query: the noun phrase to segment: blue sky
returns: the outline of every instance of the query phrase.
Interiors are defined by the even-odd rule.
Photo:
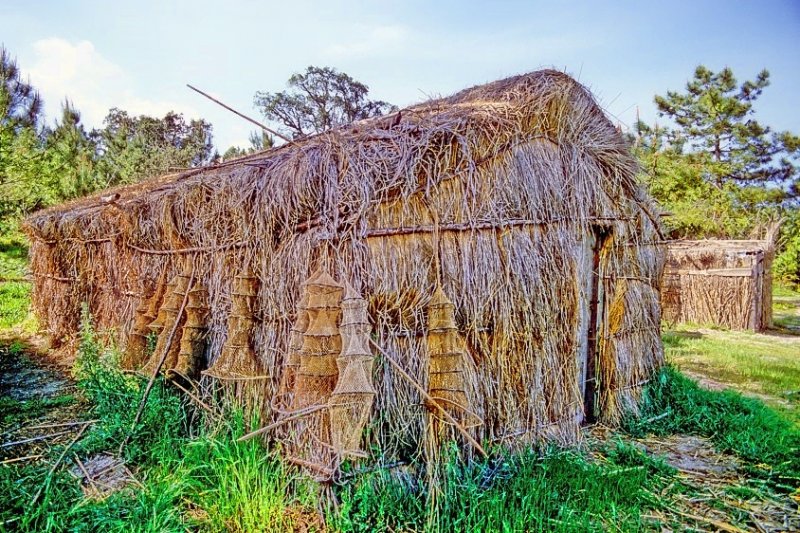
[[[644,120],[656,120],[652,95],[683,87],[696,65],[703,63],[714,71],[729,65],[741,80],[752,78],[763,67],[770,69],[772,84],[757,103],[757,118],[776,129],[800,130],[800,1],[765,1],[617,2],[480,2],[295,0],[280,2],[232,0],[226,2],[145,0],[133,2],[82,1],[64,2],[0,0],[0,39],[45,97],[47,117],[54,118],[65,95],[73,100],[89,126],[99,126],[111,105],[134,112],[161,115],[171,109],[212,122],[218,149],[245,144],[252,126],[185,88],[190,82],[246,113],[259,118],[251,103],[256,90],[282,91],[289,76],[311,64],[338,68],[370,86],[372,96],[403,106],[513,74],[550,66],[566,71],[591,88],[608,113],[625,128],[634,122],[637,106]]]

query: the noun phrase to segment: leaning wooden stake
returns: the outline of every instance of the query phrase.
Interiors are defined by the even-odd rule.
[[[187,87],[202,95],[226,109],[257,126],[271,134],[276,136],[290,144],[295,144],[292,140],[269,128],[263,124],[249,117],[230,107],[206,93],[187,83]]]
[[[442,414],[446,420],[455,426],[458,430],[477,451],[484,457],[488,457],[487,453],[483,448],[455,418],[435,399],[428,394],[426,390],[413,379],[381,346],[377,344],[374,340],[370,339],[370,341],[390,364],[429,402],[429,404],[437,408]]]
[[[121,458],[123,451],[136,427],[145,407],[149,394],[162,367],[167,359],[174,336],[180,320],[176,320],[173,325],[165,344],[164,352],[156,366],[154,367],[153,372],[146,387],[130,430],[120,445],[118,454]],[[187,289],[184,294],[182,302],[177,315],[179,317],[183,314],[188,299],[189,289],[194,281],[195,273],[195,263],[193,262],[189,281],[187,285]]]
[[[322,404],[303,409],[286,418],[277,421],[269,425],[253,431],[237,439],[237,442],[243,442],[290,422],[297,420],[316,412],[323,410],[328,409],[328,404]]]

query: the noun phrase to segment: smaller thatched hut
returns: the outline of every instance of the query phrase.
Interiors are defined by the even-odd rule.
[[[771,267],[774,251],[770,240],[701,240],[697,241],[677,241],[669,244],[661,294],[663,318],[670,322],[691,322],[741,330],[749,329],[757,332],[772,326],[772,282]]]

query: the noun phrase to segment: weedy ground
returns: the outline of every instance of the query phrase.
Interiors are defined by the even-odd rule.
[[[800,289],[796,290],[785,286],[778,285],[774,287],[773,296],[773,315],[775,326],[780,329],[788,330],[791,333],[800,334]]]
[[[663,337],[667,360],[707,388],[720,390],[731,388],[760,399],[800,424],[800,328],[800,312],[800,293],[778,286],[775,291],[773,311],[775,328],[761,333],[729,331],[690,325],[682,325],[664,332]]]
[[[424,472],[414,466],[364,473],[324,490],[278,459],[278,455],[255,440],[240,443],[235,440],[252,424],[238,411],[227,411],[224,423],[214,422],[169,383],[158,382],[135,429],[131,425],[145,384],[140,378],[118,371],[115,348],[103,345],[85,320],[77,361],[69,376],[22,340],[31,329],[26,292],[0,292],[0,313],[5,331],[0,350],[0,531],[525,531],[778,530],[799,529],[800,433],[795,410],[800,375],[783,338],[683,328],[665,333],[667,356],[672,365],[662,370],[647,388],[639,417],[628,416],[621,429],[591,428],[580,446],[573,448],[542,447],[511,454],[495,449],[488,460],[463,465],[453,450],[440,475],[443,482],[436,493],[429,493]],[[119,460],[122,474],[113,483],[99,473],[85,475],[97,462],[114,455],[127,434],[130,440]],[[25,270],[13,247],[2,264]],[[685,375],[684,370],[709,382],[699,384]]]

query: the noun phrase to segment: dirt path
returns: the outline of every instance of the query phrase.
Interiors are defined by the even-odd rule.
[[[81,427],[74,423],[85,419],[86,405],[78,392],[72,379],[66,369],[48,358],[36,341],[5,338],[0,340],[0,461],[6,463],[20,461],[33,461],[46,454],[50,447],[70,441]]]
[[[684,435],[672,435],[667,437],[639,439],[634,441],[650,454],[661,457],[678,471],[678,479],[690,489],[687,494],[681,492],[672,495],[675,506],[660,513],[660,518],[684,524],[688,521],[697,523],[703,529],[731,531],[744,527],[748,530],[767,532],[800,531],[800,515],[795,501],[790,496],[775,494],[756,483],[746,473],[739,460],[731,455],[717,452],[708,440],[700,437]]]

